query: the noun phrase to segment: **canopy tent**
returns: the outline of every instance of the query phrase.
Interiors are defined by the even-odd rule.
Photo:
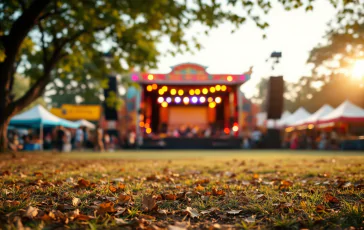
[[[84,119],[82,119],[75,122],[75,123],[79,124],[80,127],[86,127],[90,129],[95,129],[96,126],[92,123]]]
[[[302,107],[301,107],[298,109],[292,114],[284,119],[281,120],[277,123],[281,126],[289,126],[293,125],[296,121],[302,120],[308,118],[311,114],[308,112]]]
[[[43,107],[40,105],[38,105],[20,114],[13,117],[10,121],[10,125],[15,127],[19,126],[36,128],[40,127],[49,126],[58,126],[60,125],[69,128],[75,128],[79,127],[79,124],[58,117],[54,115],[49,112]]]
[[[349,101],[345,101],[339,106],[328,114],[327,115],[320,118],[318,122],[321,124],[323,123],[342,122],[364,122],[364,109],[361,108],[353,104]]]
[[[282,126],[281,124],[283,120],[292,115],[293,114],[288,111],[284,111],[282,114],[280,119],[275,121],[276,120],[271,119],[267,120],[267,128],[275,128],[273,127],[281,128]]]
[[[327,115],[335,109],[329,105],[325,104],[318,110],[310,116],[304,119],[299,120],[292,125],[293,126],[299,126],[312,124],[316,124],[320,118],[321,118]]]

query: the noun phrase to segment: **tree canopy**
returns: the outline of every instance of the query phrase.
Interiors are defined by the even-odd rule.
[[[84,68],[92,78],[98,78],[106,76],[107,68],[103,59],[103,52],[106,46],[112,57],[111,68],[118,72],[126,71],[134,67],[144,68],[155,67],[160,54],[155,46],[162,38],[167,37],[173,46],[171,53],[190,51],[193,47],[200,48],[196,38],[187,38],[184,31],[194,23],[199,23],[206,26],[206,31],[226,21],[238,26],[249,20],[254,21],[258,27],[265,29],[270,25],[263,19],[272,7],[271,1],[228,0],[220,1],[213,0],[209,1],[196,0],[182,1],[156,0],[152,1],[138,0],[83,0],[79,1],[69,0],[5,0],[0,2],[0,112],[0,144],[3,145],[7,127],[10,118],[43,94],[46,87],[54,78],[65,78],[76,81],[83,78],[76,74],[78,68]],[[30,78],[30,87],[21,97],[14,99],[13,91],[14,77],[16,72],[21,72],[23,76]],[[278,4],[283,5],[288,10],[299,8],[304,8],[308,11],[313,9],[314,1],[288,0],[278,0]],[[338,0],[329,0],[332,4],[345,10],[349,7],[355,8],[356,5],[360,5],[360,1]],[[85,63],[95,63],[97,68],[91,66]],[[349,14],[343,11],[344,16]],[[121,59],[125,65],[120,64]]]

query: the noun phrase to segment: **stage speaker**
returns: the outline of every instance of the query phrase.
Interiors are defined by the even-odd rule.
[[[267,104],[267,118],[270,119],[280,119],[283,111],[283,102],[284,84],[282,75],[277,77],[270,77],[268,85]]]
[[[104,94],[105,100],[103,104],[105,119],[108,120],[118,120],[118,117],[116,108],[112,106],[108,106],[106,102],[106,100],[111,94],[115,94],[118,98],[117,81],[117,80],[116,76],[109,76],[108,81],[108,88],[106,89],[104,89]]]
[[[268,149],[280,149],[281,147],[281,143],[280,130],[276,129],[267,129],[267,134],[264,141],[263,142],[265,146],[264,147]]]

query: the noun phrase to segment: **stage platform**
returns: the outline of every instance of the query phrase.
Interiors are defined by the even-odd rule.
[[[148,138],[143,140],[143,145],[140,147],[143,149],[241,149],[241,139],[235,138],[166,138],[156,139]]]

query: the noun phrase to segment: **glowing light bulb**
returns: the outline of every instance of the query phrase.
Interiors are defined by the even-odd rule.
[[[216,85],[216,87],[215,85],[216,91],[220,91],[221,90],[221,86],[220,85]]]
[[[221,97],[216,97],[215,100],[216,103],[221,103],[222,100]]]
[[[189,93],[191,96],[194,95],[194,91],[195,90],[191,89],[190,88]]]
[[[164,90],[163,89],[159,89],[158,91],[159,95],[163,95],[164,94]]]
[[[167,103],[171,103],[172,100],[171,97],[167,97],[166,100]]]
[[[155,90],[159,87],[158,86],[157,84],[153,84],[152,87],[153,90]]]
[[[199,101],[200,99],[200,103],[205,103],[206,99],[205,97],[200,97]]]
[[[176,97],[175,99],[175,103],[177,103],[177,104],[181,102],[181,98],[180,97]]]
[[[177,92],[176,89],[171,89],[170,93],[172,94],[170,95],[176,95]]]
[[[213,93],[215,92],[215,87],[210,87],[210,92]]]
[[[165,108],[168,107],[168,103],[165,101],[161,103],[161,106]]]
[[[188,104],[189,102],[189,98],[188,97],[184,97],[183,100],[184,104]]]
[[[157,101],[159,102],[157,103],[161,103],[165,100],[164,99],[163,97],[158,97]]]
[[[147,128],[146,131],[147,134],[149,134],[153,131],[152,130],[151,128]]]
[[[237,127],[239,126],[233,126],[232,130],[235,132],[237,132],[239,128]]]
[[[195,92],[196,95],[200,95],[201,91],[200,89],[196,89]]]
[[[198,98],[195,96],[193,97],[192,98],[192,103],[197,103],[198,102]]]
[[[185,92],[181,89],[179,90],[178,91],[178,95],[182,96],[184,93]]]
[[[233,80],[232,76],[227,76],[227,81],[231,82]]]
[[[162,90],[166,92],[168,89],[168,87],[167,86],[163,86],[162,89]]]
[[[216,103],[214,102],[210,102],[209,105],[210,108],[215,108],[216,107]]]
[[[148,92],[151,92],[153,90],[152,85],[148,85],[146,88]]]
[[[148,75],[148,80],[153,80],[154,78],[155,77],[151,74]]]
[[[211,97],[209,97],[208,100],[208,102],[213,102],[213,98]]]
[[[222,91],[226,91],[227,89],[226,85],[222,85],[221,88]]]
[[[206,95],[208,93],[208,89],[206,88],[205,87],[202,91],[202,93]]]

